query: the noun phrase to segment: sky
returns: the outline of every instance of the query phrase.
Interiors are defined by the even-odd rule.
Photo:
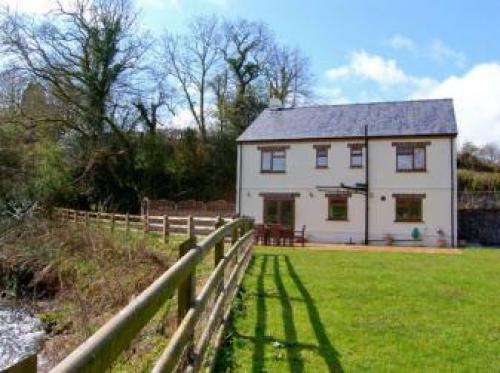
[[[500,141],[500,1],[430,0],[408,1],[402,0],[178,0],[135,0],[141,10],[141,23],[156,35],[167,29],[172,32],[183,32],[190,17],[206,14],[215,14],[233,19],[242,17],[267,23],[279,41],[301,49],[310,59],[315,79],[315,101],[319,103],[342,103],[437,98],[454,98],[460,142],[471,141],[481,144]],[[0,0],[0,4],[7,4],[22,11],[41,13],[50,8],[52,0]]]

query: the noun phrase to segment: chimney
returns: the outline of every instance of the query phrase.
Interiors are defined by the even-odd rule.
[[[271,97],[269,101],[269,109],[272,110],[281,110],[283,107],[281,101],[277,98]]]

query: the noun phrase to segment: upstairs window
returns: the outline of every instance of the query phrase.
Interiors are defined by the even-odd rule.
[[[340,194],[338,195],[331,195],[327,196],[328,198],[328,220],[335,221],[344,221],[348,220],[348,200],[349,194]]]
[[[431,143],[393,143],[394,146],[396,146],[396,168],[397,172],[413,172],[426,171],[426,146]]]
[[[315,145],[314,147],[316,151],[316,168],[328,168],[328,151],[330,146],[328,145]]]
[[[264,148],[260,148],[261,152],[261,173],[286,173],[286,147],[266,147]]]
[[[424,197],[425,199],[425,194],[394,194],[393,196],[395,199],[395,222],[423,222],[423,214],[422,203]]]
[[[353,168],[362,168],[363,166],[363,144],[349,144],[350,150],[350,167]]]

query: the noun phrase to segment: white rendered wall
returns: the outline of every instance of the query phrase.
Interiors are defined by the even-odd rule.
[[[456,211],[452,214],[451,209],[452,203],[451,184],[452,180],[451,165],[455,167],[453,171],[456,191],[456,168],[455,152],[454,140],[448,138],[402,139],[392,138],[390,139],[370,139],[369,144],[370,180],[369,217],[369,240],[382,240],[387,233],[399,240],[398,244],[411,244],[411,232],[415,226],[420,230],[424,244],[431,246],[436,245],[438,228],[443,230],[450,245],[452,236],[456,239]],[[364,242],[364,220],[365,208],[364,195],[354,194],[348,200],[348,220],[344,222],[327,221],[327,199],[324,192],[318,190],[317,186],[338,186],[342,183],[349,185],[365,182],[365,169],[350,169],[350,150],[347,144],[364,141],[360,141],[334,141],[278,143],[274,144],[266,143],[265,146],[290,146],[287,150],[287,169],[285,174],[260,173],[260,151],[257,144],[242,144],[241,176],[241,214],[254,217],[258,223],[263,221],[263,199],[258,193],[301,193],[295,200],[295,228],[299,229],[305,224],[309,241],[328,242]],[[396,173],[396,149],[391,143],[398,142],[417,141],[431,141],[426,151],[427,161],[427,172]],[[395,202],[393,193],[426,194],[423,203],[423,223],[405,223],[395,222]],[[330,144],[328,169],[315,169],[315,153],[313,145]],[[454,231],[452,235],[452,215],[454,215]]]

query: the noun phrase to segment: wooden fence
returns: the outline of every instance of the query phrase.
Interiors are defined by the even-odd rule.
[[[203,366],[213,368],[214,354],[207,354],[210,346],[217,348],[221,341],[224,328],[229,316],[231,303],[242,279],[250,259],[253,240],[253,220],[246,218],[240,218],[224,223],[220,219],[215,230],[197,244],[194,219],[190,217],[187,222],[188,239],[181,244],[179,260],[143,292],[54,368],[51,372],[105,372],[140,331],[158,312],[165,303],[177,292],[178,314],[179,323],[167,346],[155,364],[152,372],[170,372],[179,369],[198,372]],[[213,248],[214,268],[200,291],[196,292],[196,267]],[[232,237],[229,249],[225,251],[224,241],[227,236]],[[199,330],[201,318],[204,322],[203,327]],[[200,332],[195,339],[195,329]]]
[[[176,202],[169,200],[159,199],[161,200],[153,200],[145,199],[142,204],[142,210],[143,214],[156,215],[183,216],[193,215],[196,216],[209,216],[213,217],[220,216],[230,218],[235,216],[236,212],[236,206],[234,202],[223,200],[210,201],[206,202],[194,200],[184,200]]]
[[[189,216],[155,216],[94,212],[79,210],[57,208],[56,213],[57,217],[63,220],[73,222],[79,224],[99,226],[113,230],[122,230],[128,232],[132,230],[147,233],[157,233],[162,235],[164,242],[168,241],[168,237],[171,233],[178,234],[188,234],[188,224]],[[194,234],[199,235],[206,235],[214,231],[219,217],[193,217],[194,227]],[[226,222],[231,219],[221,219]]]

